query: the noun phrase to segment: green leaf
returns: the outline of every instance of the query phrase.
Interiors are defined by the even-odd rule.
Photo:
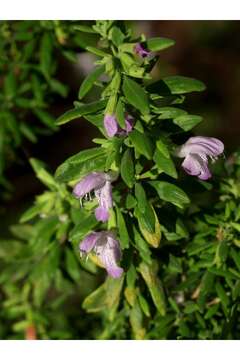
[[[69,237],[69,241],[73,242],[75,244],[79,244],[80,240],[84,240],[83,239],[90,231],[94,229],[94,228],[97,224],[98,223],[94,215],[95,214],[92,214],[82,210],[81,212],[79,209],[79,222],[75,226],[70,232]]]
[[[90,91],[95,82],[100,76],[100,75],[104,73],[105,67],[106,66],[100,66],[98,67],[97,67],[85,78],[80,87],[78,96],[80,100],[81,99]]]
[[[54,178],[51,174],[48,173],[44,167],[44,164],[40,161],[36,159],[32,158],[30,159],[30,163],[34,170],[39,180],[44,184],[51,189],[55,190],[59,188],[59,187]]]
[[[202,121],[202,117],[201,116],[193,115],[183,115],[176,117],[173,121],[174,123],[180,127],[185,131],[189,131],[190,130]]]
[[[58,129],[57,128],[54,117],[49,113],[41,109],[34,109],[33,111],[34,113],[39,119],[43,124],[53,129],[54,130]]]
[[[230,252],[232,259],[233,259],[236,266],[239,272],[240,272],[240,260],[239,251],[238,253],[235,249],[231,248]]]
[[[4,123],[6,127],[6,131],[7,129],[11,134],[15,143],[17,146],[21,144],[21,136],[17,119],[13,113],[13,112],[8,111],[4,111],[0,113],[0,118]],[[2,127],[2,133],[3,139],[5,138],[4,134],[5,130],[4,131]],[[3,120],[4,118],[4,122]]]
[[[141,184],[140,183],[136,183],[135,186],[135,195],[138,203],[137,204],[138,207],[141,213],[144,214],[146,210],[148,201],[144,190]],[[152,218],[154,219],[154,217]],[[152,221],[154,222],[154,220]]]
[[[142,237],[135,227],[133,225],[134,239],[135,245],[137,249],[139,252],[140,257],[148,264],[151,264],[152,261],[151,256],[151,252],[146,242]]]
[[[103,57],[110,57],[111,55],[97,48],[90,46],[88,46],[87,45],[86,50],[98,56]]]
[[[133,288],[134,288],[136,280],[137,280],[138,276],[134,265],[133,264],[132,262],[127,272],[126,277],[126,282],[128,287]]]
[[[51,34],[47,32],[45,32],[42,37],[41,39],[40,48],[40,67],[43,74],[48,78],[49,78],[51,73],[52,57],[52,41]]]
[[[166,310],[165,299],[163,288],[161,282],[157,276],[156,272],[153,265],[147,265],[146,263],[142,262],[139,267],[139,270],[143,278],[144,279],[149,290],[154,303],[160,314],[163,316],[166,314]]]
[[[10,230],[12,234],[16,237],[20,239],[27,240],[35,235],[36,231],[34,227],[32,225],[28,224],[19,224],[15,225],[11,225]]]
[[[83,302],[82,306],[87,312],[92,313],[101,311],[105,309],[110,313],[117,308],[120,300],[120,295],[123,283],[124,278],[123,276],[119,279],[115,279],[108,277],[104,284],[103,284],[92,293],[85,298]]]
[[[22,97],[17,97],[15,101],[17,106],[25,109],[31,109],[35,108],[36,104],[34,99],[30,99]]]
[[[81,277],[80,273],[80,269],[79,264],[73,251],[67,248],[66,247],[65,255],[65,259],[66,269],[68,273],[74,281],[78,282],[79,281]]]
[[[49,84],[52,90],[57,93],[61,96],[65,98],[67,96],[68,92],[68,87],[64,84],[59,81],[59,80],[52,78],[49,80]]]
[[[71,62],[76,63],[78,59],[77,55],[78,54],[71,50],[63,50],[61,51],[63,55],[67,60]]]
[[[44,203],[39,203],[35,205],[26,210],[21,216],[20,221],[20,223],[22,223],[26,222],[30,220],[36,216],[40,214],[42,209],[45,205]]]
[[[198,305],[203,309],[210,291],[211,291],[214,285],[215,275],[212,273],[208,271],[206,271],[202,277],[200,287],[200,291],[197,302],[198,302]]]
[[[202,91],[206,89],[205,85],[200,81],[192,78],[181,76],[171,76],[163,78],[164,83],[168,86],[172,94],[181,94],[193,92],[195,91],[198,92]]]
[[[99,39],[99,38],[98,34],[88,32],[79,32],[75,34],[77,35],[75,37],[74,35],[74,40],[75,44],[76,44],[82,48],[87,50],[88,51],[92,52],[92,49],[95,49],[95,45],[96,47]],[[87,49],[90,48],[90,50]]]
[[[66,123],[72,120],[83,116],[84,115],[95,113],[100,110],[101,110],[106,107],[107,101],[105,100],[100,100],[102,101],[98,101],[87,104],[80,105],[80,106],[74,109],[68,111],[64,114],[59,117],[56,122],[57,125],[61,125]]]
[[[159,51],[165,49],[174,45],[175,43],[176,42],[172,40],[167,38],[157,37],[155,38],[151,38],[146,41],[147,45],[147,49],[148,49],[151,51]]]
[[[139,64],[136,61],[133,55],[128,54],[124,52],[119,54],[119,58],[121,62],[124,72],[124,74],[130,76],[130,77],[143,78],[145,73],[145,69]]]
[[[135,210],[134,214],[138,221],[139,227],[144,238],[150,245],[154,247],[158,247],[160,242],[161,236],[160,223],[159,225],[158,219],[154,210],[154,209],[148,200],[144,190],[140,183],[135,183],[135,194],[137,201],[137,206]]]
[[[122,157],[120,170],[121,172],[121,176],[124,181],[129,188],[132,188],[134,184],[135,180],[134,164],[133,161],[130,148],[129,150],[128,148],[124,153]]]
[[[42,84],[39,77],[36,74],[32,74],[31,79],[32,90],[34,95],[34,97],[39,105],[42,105],[44,101],[43,99],[44,97],[44,89],[42,88]]]
[[[22,249],[23,244],[19,241],[15,240],[12,240],[8,238],[7,240],[3,240],[1,237],[0,256],[1,259],[4,259],[5,262],[11,262],[13,257],[17,257],[19,253]]]
[[[83,32],[90,33],[96,33],[96,32],[92,27],[85,25],[76,25],[73,27],[75,31],[76,30]]]
[[[117,207],[116,206],[117,216],[117,221],[118,229],[120,237],[121,248],[124,249],[129,248],[129,237],[126,225],[123,214],[122,214],[121,210]]]
[[[100,129],[103,128],[103,115],[101,112],[100,114],[90,115],[90,114],[82,116],[84,117],[84,118],[92,124]]]
[[[24,46],[22,49],[22,59],[23,63],[27,63],[28,61],[31,57],[33,53],[37,43],[37,40],[35,39],[31,39],[33,40],[28,41]]]
[[[149,306],[146,300],[140,292],[138,295],[139,303],[141,307],[141,308],[146,316],[149,317],[151,316]]]
[[[131,140],[136,150],[141,154],[145,156],[148,160],[152,159],[153,153],[153,148],[154,148],[152,143],[148,136],[145,134],[140,133],[140,132],[136,129],[129,133],[129,137]]]
[[[146,208],[144,213],[141,213],[138,208],[135,208],[135,210],[134,214],[138,221],[138,224],[141,232],[145,240],[152,246],[156,248],[159,246],[161,239],[161,228],[159,223],[158,218],[154,210],[153,206],[148,203],[146,203]]]
[[[119,124],[122,129],[124,129],[126,125],[125,124],[125,111],[124,106],[121,100],[122,99],[119,99],[117,104],[116,111],[116,117]]]
[[[137,83],[133,80],[127,77],[124,77],[123,84],[123,91],[124,95],[129,103],[133,106],[137,108],[142,114],[148,114],[150,110],[149,107],[148,97],[147,94],[143,88]]]
[[[34,143],[38,142],[37,141],[37,138],[30,125],[26,124],[26,122],[21,122],[20,126],[19,128],[21,133],[30,141]]]
[[[169,271],[169,272],[174,273],[182,273],[182,270],[181,259],[172,255],[173,254],[170,254],[168,267]]]
[[[160,138],[156,143],[157,148],[163,156],[169,159],[170,158],[170,154],[168,150],[167,146]]]
[[[92,171],[103,171],[104,169],[107,155],[106,151],[102,148],[96,147],[88,150],[84,150],[73,156],[69,158],[62,164],[57,168],[55,175],[56,179],[61,182],[67,182],[72,180],[76,180],[80,178],[88,173]]]
[[[127,209],[131,209],[134,208],[137,202],[133,195],[129,193],[128,192],[126,199],[126,207]]]
[[[144,320],[141,308],[137,302],[136,302],[132,308],[130,310],[129,315],[129,319],[131,326],[133,334],[133,338],[136,340],[144,340],[146,332],[146,330],[144,327]]]
[[[34,280],[33,299],[34,305],[38,307],[41,307],[42,304],[46,296],[46,295],[51,283],[51,279],[48,275],[46,271],[45,273],[43,273],[42,277],[40,277],[36,280]]]
[[[195,91],[197,92],[205,90],[205,86],[201,81],[186,77],[182,76],[169,76],[155,82],[147,86],[147,91],[151,93],[157,94],[163,96],[167,96],[175,94],[181,94],[190,93]]]
[[[153,159],[155,162],[159,170],[176,179],[177,177],[177,172],[174,163],[170,157],[169,158],[165,156],[160,152],[158,148],[155,151]]]
[[[187,114],[186,111],[183,110],[178,108],[172,107],[159,107],[161,108],[154,107],[153,110],[154,113],[160,114],[162,115],[158,116],[158,119],[170,119],[175,118],[179,116]]]
[[[236,230],[236,231],[240,233],[240,224],[239,223],[231,222],[231,227]]]
[[[125,37],[121,30],[118,27],[114,26],[113,26],[110,31],[109,34],[112,41],[115,46],[117,47],[123,43]]]
[[[82,304],[83,309],[90,313],[98,312],[103,310],[107,307],[107,303],[106,296],[107,298],[106,289],[105,283],[104,283],[93,292],[85,298]]]
[[[222,285],[221,285],[219,281],[215,283],[217,284],[215,285],[217,294],[222,304],[226,311],[227,311],[230,301],[229,296],[226,292]]]
[[[184,191],[175,185],[164,181],[150,181],[149,184],[154,187],[158,194],[161,199],[165,201],[170,202],[180,208],[182,208],[191,201],[189,199],[188,197]]]
[[[12,71],[5,76],[4,83],[4,92],[7,99],[9,100],[13,99],[16,95],[17,91],[17,86],[16,77]]]

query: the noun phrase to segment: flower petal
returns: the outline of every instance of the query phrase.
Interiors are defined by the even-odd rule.
[[[106,243],[105,244],[100,242],[95,247],[97,255],[98,255],[102,263],[106,269],[109,275],[114,278],[118,278],[122,275],[123,271],[123,269],[117,265],[117,261],[119,261],[121,256],[121,252],[119,242],[114,238],[112,233],[110,232],[105,232],[105,239]]]
[[[125,130],[127,134],[132,131],[134,123],[134,119],[129,115],[127,115],[125,119]]]
[[[108,221],[109,217],[109,213],[107,209],[101,206],[100,206],[95,209],[95,216],[98,221],[100,221],[104,222]]]
[[[117,135],[118,129],[118,124],[115,116],[113,115],[106,114],[104,117],[104,126],[108,136],[111,137],[113,137],[116,133]]]
[[[137,43],[134,49],[135,53],[143,58],[148,57],[151,53],[151,52],[145,49],[141,43]]]
[[[182,166],[186,172],[190,175],[194,176],[198,176],[200,180],[206,180],[210,178],[211,176],[211,174],[208,168],[208,165],[207,160],[203,160],[199,155],[195,154],[191,154],[191,155],[186,156],[185,160],[183,161]]]
[[[108,180],[107,180],[102,188],[95,191],[95,195],[97,198],[99,205],[99,206],[95,211],[95,215],[97,219],[97,220],[102,221],[104,222],[108,220],[109,216],[109,214],[108,210],[113,207],[112,200],[112,189],[111,182]]]
[[[201,154],[204,156],[216,157],[220,155],[224,150],[224,144],[219,140],[215,138],[211,137],[195,136],[197,137],[192,137],[188,139],[188,140],[185,144],[181,146],[179,151],[178,154],[179,157],[184,157],[188,155],[189,154]]]
[[[105,173],[97,172],[92,172],[83,178],[74,188],[73,192],[76,197],[80,198],[84,196],[86,194],[95,189],[98,189],[104,186],[106,179],[106,175]]]
[[[81,252],[85,253],[89,253],[95,246],[97,242],[101,236],[101,233],[93,232],[92,233],[86,236],[82,242],[81,242],[79,247],[80,251]]]

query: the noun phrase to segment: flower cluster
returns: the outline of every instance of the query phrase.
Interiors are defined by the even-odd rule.
[[[213,162],[224,150],[224,145],[220,140],[210,137],[196,136],[188,139],[188,141],[177,149],[176,154],[179,158],[184,158],[182,165],[183,169],[190,175],[195,176],[202,180],[206,180],[211,177],[211,173],[208,167],[208,156]],[[121,254],[119,242],[111,231],[101,231],[99,232],[93,232],[85,237],[80,246],[80,254],[86,254],[93,252],[97,255],[110,276],[116,278],[121,276],[123,269],[116,264],[121,259]],[[100,172],[92,172],[86,176],[79,182],[75,186],[73,192],[76,197],[80,199],[91,197],[93,192],[98,202],[98,206],[95,210],[95,216],[98,221],[106,222],[109,218],[109,210],[113,207],[111,177],[108,173]],[[106,132],[109,137],[120,135],[126,136],[133,128],[133,119],[130,115],[126,115],[125,122],[125,128],[123,129],[119,126],[115,115],[106,114],[103,121]],[[146,56],[145,50],[139,46],[136,48],[141,56]]]
[[[87,254],[93,251],[99,258],[101,262],[106,269],[109,275],[115,278],[120,277],[123,271],[117,264],[121,257],[120,245],[117,239],[116,240],[112,231],[102,231],[100,232],[93,232],[85,237],[85,238],[80,245],[80,254]],[[73,192],[76,197],[81,199],[87,196],[93,191],[96,198],[97,198],[99,206],[95,210],[96,219],[105,223],[109,218],[109,209],[113,207],[112,198],[112,192],[111,179],[110,175],[102,172],[92,172],[83,178],[74,188]]]

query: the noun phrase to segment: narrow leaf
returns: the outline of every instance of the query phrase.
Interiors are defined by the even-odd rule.
[[[149,112],[149,105],[147,93],[145,91],[140,85],[133,80],[127,77],[125,77],[123,83],[123,92],[126,98],[130,104],[137,108],[140,112],[144,114],[148,114]]]
[[[152,158],[153,154],[153,145],[151,141],[147,135],[141,133],[136,129],[129,133],[129,137],[131,140],[134,146],[139,153],[143,155],[148,159],[150,160]]]
[[[174,119],[173,122],[180,127],[185,131],[189,131],[190,130],[197,125],[202,121],[202,117],[201,116],[193,115],[181,115],[183,116],[179,116]]]
[[[134,165],[130,149],[127,149],[124,153],[121,162],[121,176],[124,181],[128,187],[132,188],[134,184],[135,180],[134,167]]]
[[[79,94],[78,95],[79,99],[82,99],[91,89],[95,82],[99,77],[100,75],[104,73],[105,67],[106,66],[99,66],[101,67],[96,67],[83,81],[79,90]]]
[[[162,316],[164,316],[166,312],[165,299],[164,292],[162,287],[161,282],[157,276],[156,272],[153,266],[147,265],[146,263],[142,262],[139,267],[139,270],[148,287],[154,303],[159,312]]]
[[[176,179],[177,177],[177,172],[174,163],[170,157],[167,157],[165,156],[160,152],[158,148],[155,151],[153,159],[155,162],[159,170]]]
[[[80,105],[80,106],[74,109],[68,111],[64,114],[59,117],[56,122],[57,125],[61,125],[66,123],[72,120],[80,117],[84,115],[95,113],[100,110],[101,110],[106,107],[107,102],[106,100],[102,100],[100,101],[92,102],[92,103]]]
[[[160,198],[165,201],[170,202],[179,207],[182,208],[191,201],[189,199],[188,197],[184,191],[175,185],[164,181],[150,181],[149,184],[155,188]]]
[[[120,237],[121,248],[124,249],[129,248],[129,237],[126,225],[123,214],[122,214],[120,209],[117,207],[116,206],[117,216],[117,221],[118,229]]]
[[[176,42],[172,40],[167,38],[155,37],[157,38],[151,38],[147,40],[147,49],[149,49],[151,51],[159,51],[165,49],[174,45],[175,43]]]

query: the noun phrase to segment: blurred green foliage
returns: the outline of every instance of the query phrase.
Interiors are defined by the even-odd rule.
[[[87,36],[75,33],[74,26],[79,22],[49,21],[1,21],[0,26],[0,116],[1,121],[0,134],[0,184],[11,190],[11,185],[4,174],[11,164],[21,161],[25,161],[24,148],[24,142],[28,141],[36,143],[40,135],[51,135],[57,128],[55,121],[55,115],[51,107],[58,97],[67,98],[69,88],[59,80],[58,68],[61,57],[65,57],[67,61],[76,62],[78,53]]]

